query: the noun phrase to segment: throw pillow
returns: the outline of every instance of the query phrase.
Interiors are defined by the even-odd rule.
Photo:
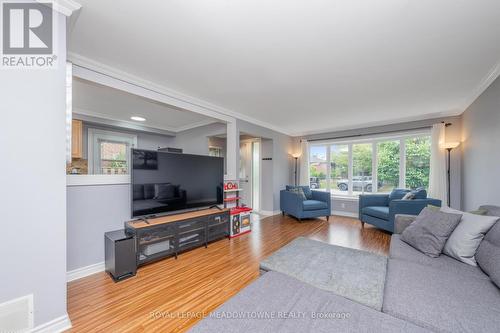
[[[309,186],[295,186],[287,185],[286,188],[287,191],[291,191],[295,189],[301,189],[307,200],[311,200],[312,198],[312,192]]]
[[[476,254],[476,258],[478,266],[485,272],[496,285],[496,286],[500,288],[500,260],[497,258],[500,258],[500,220],[488,232],[481,243]]]
[[[300,187],[293,187],[292,189],[291,187],[289,191],[293,193],[296,193],[302,200],[303,201],[307,200],[307,198],[304,193],[303,189]]]
[[[461,220],[461,214],[447,213],[433,210],[425,207],[413,222],[402,232],[401,239],[416,249],[431,257],[438,257],[442,251],[448,238]]]
[[[426,199],[427,197],[427,193],[425,189],[423,188],[418,188],[410,192],[414,194],[414,199]]]
[[[306,198],[308,199],[306,200],[311,200],[312,198],[312,192],[309,186],[301,186],[302,189],[304,193]]]
[[[401,200],[411,200],[415,199],[415,194],[413,192],[409,192],[405,194]]]
[[[459,224],[452,233],[447,241],[443,250],[443,253],[460,261],[473,266],[477,266],[475,256],[478,248],[485,235],[498,220],[498,217],[488,216],[484,216],[463,212],[446,207],[442,207],[440,211],[448,213],[460,214],[463,215]]]
[[[404,189],[393,189],[389,195],[389,201],[400,199],[401,199],[404,197],[406,193],[410,192],[410,190]]]

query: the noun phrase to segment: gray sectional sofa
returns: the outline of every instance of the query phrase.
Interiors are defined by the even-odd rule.
[[[257,280],[192,328],[192,332],[500,332],[500,246],[500,222],[496,223],[487,233],[476,255],[479,264],[482,268],[465,264],[443,254],[436,258],[428,257],[401,240],[400,234],[416,217],[400,214],[396,219],[395,232],[392,236],[387,262],[381,312],[341,295],[333,289],[327,290],[321,285],[314,286],[318,279],[307,280],[312,274],[297,274],[296,258],[284,259],[283,252],[278,251],[278,260],[266,260],[260,268],[267,272]],[[304,270],[317,269],[318,275],[339,277],[343,275],[342,270],[326,267],[322,268],[303,261]],[[491,216],[500,216],[500,207],[485,206]],[[287,269],[293,270],[293,274],[287,274]],[[331,252],[338,250],[332,245]]]

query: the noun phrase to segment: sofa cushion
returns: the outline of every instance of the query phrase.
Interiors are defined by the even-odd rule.
[[[389,195],[389,202],[393,200],[402,199],[406,194],[407,193],[411,191],[407,189],[393,189]]]
[[[133,187],[133,200],[144,200],[144,186],[140,184],[134,184]]]
[[[302,202],[303,206],[303,210],[306,211],[311,211],[315,210],[326,209],[328,208],[328,204],[325,202],[320,201],[316,200],[306,200]]]
[[[477,266],[475,256],[479,246],[485,235],[497,221],[500,217],[490,216],[483,216],[459,211],[446,207],[442,207],[441,211],[459,214],[463,214],[459,224],[452,233],[446,243],[443,249],[443,253],[451,257],[470,265]]]
[[[447,213],[439,211],[439,212],[426,207],[422,210],[413,223],[412,223],[405,229],[401,235],[401,239],[418,250],[431,257],[436,257],[440,255],[447,240],[460,221],[461,215],[459,214]]]
[[[326,291],[308,285],[286,275],[274,272],[268,272],[241,291],[236,295],[194,326],[189,332],[194,333],[245,332],[317,332],[321,333],[340,332],[372,332],[376,333],[417,332],[429,332],[425,329],[369,308]]]
[[[149,200],[149,199],[153,199],[155,195],[155,184],[144,184],[144,199]]]
[[[401,240],[401,236],[397,234],[392,234],[391,239],[389,253],[389,257],[392,259],[398,259],[411,262],[452,272],[458,275],[462,275],[466,274],[478,278],[489,280],[489,278],[481,269],[476,266],[468,265],[443,254],[436,258],[430,257],[415,249]]]
[[[362,210],[363,214],[387,220],[389,219],[389,207],[381,206],[372,206],[368,207],[364,207]]]
[[[174,197],[175,197],[176,187],[177,186],[168,183],[166,184],[155,184],[155,194],[154,199],[160,200],[165,199],[170,199]]]
[[[498,332],[500,325],[500,290],[488,280],[474,278],[468,275],[457,274],[440,268],[434,268],[396,259],[389,259],[387,276],[384,294],[383,312],[398,318],[412,322],[420,326],[439,332]]]
[[[500,288],[500,220],[490,229],[481,243],[476,254],[476,259],[479,266],[484,272],[488,274],[492,281]]]
[[[479,207],[480,210],[485,210],[487,211],[486,215],[491,216],[496,216],[500,217],[500,208],[499,206],[489,205],[484,205]]]

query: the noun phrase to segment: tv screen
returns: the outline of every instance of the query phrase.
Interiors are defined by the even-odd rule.
[[[184,210],[190,210],[223,203],[223,179],[224,175],[223,164],[223,158],[197,155],[161,152],[137,149],[132,149],[132,217],[138,217],[156,215]]]

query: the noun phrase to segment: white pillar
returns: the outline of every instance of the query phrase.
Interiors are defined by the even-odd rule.
[[[240,135],[237,121],[238,120],[234,119],[227,123],[227,171],[227,179],[234,180],[239,179],[239,173],[240,155],[239,157],[240,149]]]
[[[0,183],[5,190],[0,195],[2,211],[2,240],[0,244],[0,251],[2,255],[2,286],[0,290],[0,303],[26,296],[33,295],[34,327],[53,322],[43,329],[49,331],[64,328],[69,328],[70,324],[66,308],[67,289],[66,274],[66,16],[54,11],[52,16],[58,23],[53,33],[53,58],[57,63],[52,68],[18,68],[0,69],[1,112],[0,131]]]

